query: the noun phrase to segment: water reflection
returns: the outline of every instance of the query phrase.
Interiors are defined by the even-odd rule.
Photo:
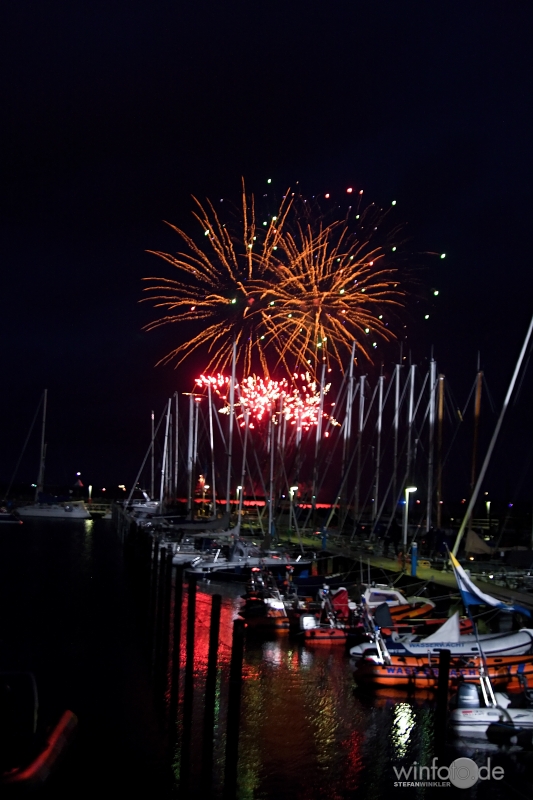
[[[407,753],[409,740],[415,724],[415,717],[413,709],[410,704],[404,702],[402,703],[397,703],[394,709],[394,719],[391,731],[391,737],[393,744],[396,758],[402,759]]]

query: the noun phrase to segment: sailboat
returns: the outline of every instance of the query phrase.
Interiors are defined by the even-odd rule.
[[[60,519],[73,520],[81,520],[90,519],[90,514],[83,501],[56,502],[48,503],[39,501],[42,494],[44,485],[45,454],[46,452],[45,435],[47,400],[47,391],[45,389],[43,399],[43,416],[41,440],[41,453],[39,474],[34,503],[17,509],[17,515],[23,519],[49,519],[56,520]]]

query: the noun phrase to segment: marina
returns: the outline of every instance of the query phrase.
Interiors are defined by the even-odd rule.
[[[231,774],[227,767],[228,736],[231,729],[230,680],[235,625],[243,608],[243,584],[194,581],[194,660],[190,657],[189,583],[184,582],[180,618],[178,697],[172,695],[177,668],[172,663],[172,603],[166,603],[164,583],[153,585],[144,560],[132,550],[133,542],[121,542],[110,522],[98,519],[60,525],[47,521],[24,521],[25,537],[2,537],[2,597],[12,597],[2,639],[2,659],[7,668],[31,669],[36,675],[41,699],[41,713],[51,719],[66,707],[77,715],[78,727],[75,742],[42,792],[44,797],[66,798],[79,788],[80,774],[88,791],[104,782],[117,793],[142,788],[157,797],[227,796]],[[300,634],[254,632],[245,635],[236,748],[235,798],[387,798],[397,780],[396,772],[414,761],[430,764],[436,753],[446,765],[463,754],[485,764],[488,752],[477,744],[447,738],[444,751],[437,748],[435,691],[370,686],[354,677],[355,666],[344,647],[307,647]],[[533,767],[528,747],[493,747],[491,761],[505,769],[507,793],[527,779]],[[206,732],[211,618],[215,596],[220,596],[220,622],[217,650],[216,702],[212,724]],[[487,784],[488,797],[499,797],[496,781]],[[166,558],[160,562],[159,580],[169,575]],[[175,702],[177,727],[170,724],[169,714]],[[371,578],[383,577],[383,570],[371,566]],[[172,601],[178,567],[173,568]],[[212,764],[206,785],[205,762]],[[401,797],[409,788],[394,788]],[[160,603],[162,617],[151,603]]]
[[[7,3],[4,12],[2,331],[4,388],[0,402],[0,798],[196,800],[425,800],[458,796],[475,800],[523,800],[533,793],[533,312],[531,286],[531,40],[533,5],[422,3],[193,4],[189,3],[51,3]]]

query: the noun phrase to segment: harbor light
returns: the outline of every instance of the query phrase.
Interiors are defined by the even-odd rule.
[[[289,531],[292,530],[292,521],[294,512],[293,509],[294,500],[294,496],[298,491],[298,486],[291,486],[289,489],[290,504],[289,517]]]
[[[404,520],[403,531],[403,551],[405,556],[407,548],[408,520],[409,512],[409,494],[417,491],[417,487],[410,486],[405,488]]]

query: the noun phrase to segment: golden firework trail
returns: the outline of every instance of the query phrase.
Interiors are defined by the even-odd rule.
[[[181,228],[171,225],[188,249],[175,255],[149,250],[178,269],[178,278],[144,278],[150,285],[145,289],[156,308],[165,309],[164,315],[145,326],[147,330],[174,323],[195,323],[197,332],[190,339],[182,341],[157,363],[181,362],[201,347],[207,349],[210,358],[205,370],[222,372],[231,360],[234,340],[236,345],[237,361],[245,375],[253,371],[253,360],[257,358],[266,377],[281,363],[289,375],[296,368],[311,369],[315,374],[319,363],[335,361],[343,368],[355,340],[359,354],[372,362],[372,352],[381,340],[389,341],[396,338],[386,314],[387,310],[403,308],[406,297],[395,255],[398,245],[398,228],[384,234],[386,216],[372,204],[359,214],[327,223],[317,206],[313,206],[300,196],[287,191],[275,214],[262,221],[258,218],[254,196],[247,195],[243,181],[239,234],[223,221],[209,200],[204,204],[193,198],[198,209],[192,213],[202,228],[205,244],[203,248]]]

